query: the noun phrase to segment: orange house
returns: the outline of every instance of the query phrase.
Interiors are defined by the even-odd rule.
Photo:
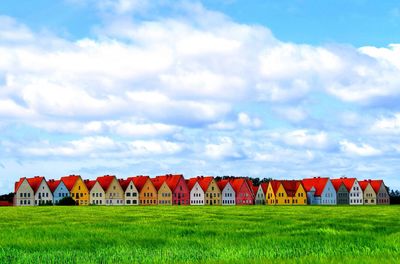
[[[140,205],[158,205],[157,198],[158,193],[149,176],[137,176],[132,178],[132,180],[137,189],[139,193],[139,201]]]

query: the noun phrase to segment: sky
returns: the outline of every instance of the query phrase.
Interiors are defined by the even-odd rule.
[[[14,182],[24,176],[42,175],[49,179],[77,173],[88,179],[109,173],[121,178],[140,174],[154,176],[169,173],[183,173],[187,178],[199,175],[231,175],[283,179],[297,179],[314,176],[355,177],[362,179],[383,179],[390,188],[400,189],[400,45],[400,1],[334,0],[321,1],[217,0],[190,1],[152,0],[22,0],[0,2],[0,193],[13,192]]]

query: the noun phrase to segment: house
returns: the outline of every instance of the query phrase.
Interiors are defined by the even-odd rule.
[[[90,195],[89,202],[92,205],[104,205],[106,204],[105,199],[106,195],[104,190],[103,188],[97,180],[84,180],[85,183],[89,191],[89,197]]]
[[[48,179],[47,183],[50,189],[53,194],[53,204],[58,204],[60,200],[66,197],[69,197],[70,195],[70,194],[67,188],[64,183],[60,180],[56,180],[53,179],[49,180]]]
[[[256,203],[255,202],[255,200],[256,192],[253,190],[255,189],[252,180],[248,178],[246,178],[246,182],[248,185],[250,189],[252,196],[252,204]]]
[[[132,178],[133,183],[136,187],[139,193],[139,201],[140,205],[147,205],[145,206],[152,205],[157,205],[157,197],[158,193],[151,180],[149,176],[137,176]]]
[[[168,173],[166,181],[173,194],[173,200],[172,200],[174,205],[190,205],[190,192],[183,175],[179,174],[175,175],[169,174]]]
[[[282,180],[281,183],[286,193],[287,197],[288,203],[294,205],[307,205],[307,194],[303,186],[301,181],[297,180]]]
[[[35,202],[34,200],[35,205],[39,205],[52,204],[53,202],[53,195],[44,177],[42,176],[36,176],[32,178],[28,178],[27,180],[29,184],[32,188],[34,192],[34,196]]]
[[[205,204],[208,205],[221,205],[222,203],[222,194],[214,178],[214,177],[209,176],[205,177],[203,176],[199,176],[198,178],[197,176],[197,181],[203,190],[205,194]]]
[[[124,191],[120,185],[118,180],[117,180],[116,176],[112,175],[103,175],[105,176],[97,177],[97,181],[103,189],[105,192],[105,204],[108,205],[123,205],[124,203]]]
[[[14,190],[15,194],[14,205],[17,206],[33,206],[35,203],[34,191],[28,181],[26,177],[22,177],[19,181],[15,183],[15,188]]]
[[[255,204],[258,205],[265,205],[266,203],[266,196],[267,186],[268,188],[267,183],[261,183],[257,188],[256,185],[254,189],[255,197]]]
[[[233,205],[237,204],[235,202],[236,197],[235,192],[229,181],[231,181],[228,179],[225,179],[218,181],[217,184],[220,190],[222,190],[222,205]]]
[[[344,184],[341,179],[332,179],[331,181],[333,186],[334,186],[337,196],[337,204],[340,205],[348,205],[349,203],[349,192]]]
[[[70,193],[72,198],[75,200],[76,205],[82,205],[84,206],[89,205],[89,191],[85,184],[80,175],[71,175],[69,176],[65,176],[61,178],[61,180],[65,185]]]
[[[275,180],[273,180],[268,183],[267,192],[267,203],[273,205],[289,205],[291,204],[291,200],[288,196],[286,191],[281,181]]]
[[[170,188],[167,183],[167,177],[165,176],[157,176],[156,178],[152,178],[151,180],[153,184],[157,191],[158,206],[159,205],[172,205],[172,192]]]
[[[186,180],[186,183],[190,192],[190,205],[204,205],[205,203],[205,193],[201,186],[200,185],[197,178],[192,178],[188,180]]]
[[[275,205],[277,200],[276,198],[277,198],[276,194],[281,184],[280,182],[276,180],[273,180],[269,182],[267,186],[266,197],[267,206],[268,205]]]
[[[364,180],[358,182],[361,189],[363,193],[363,201],[364,205],[376,205],[376,194],[369,181],[368,180]]]
[[[363,203],[363,192],[356,178],[352,178],[342,177],[339,179],[342,181],[349,193],[349,204],[352,205],[362,205]]]
[[[337,202],[336,197],[337,199],[336,191],[330,179],[326,177],[316,177],[312,178],[302,179],[302,183],[307,193],[307,198],[308,204],[329,205],[335,205]]]
[[[389,205],[390,203],[390,197],[387,189],[383,181],[384,180],[370,180],[370,183],[376,194],[376,203],[379,205]]]
[[[134,178],[130,177],[125,180],[121,179],[119,181],[120,184],[125,193],[125,200],[124,198],[125,205],[139,205],[139,192],[134,184],[133,179]]]
[[[249,183],[246,179],[242,178],[235,178],[230,180],[230,182],[235,192],[235,201],[236,205],[252,205],[254,202],[254,196],[252,188],[252,184],[250,187]]]

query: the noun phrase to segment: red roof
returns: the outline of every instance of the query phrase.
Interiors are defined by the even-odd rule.
[[[342,178],[341,177],[342,181],[346,187],[349,192],[351,191],[351,189],[353,186],[356,180],[356,178]]]
[[[206,192],[210,184],[214,178],[211,176],[203,177],[205,176],[198,176],[197,179],[197,181],[203,190],[205,192]]]
[[[369,183],[369,181],[367,180],[362,180],[364,181],[360,181],[358,182],[362,190],[363,190],[364,192],[367,187]]]
[[[24,178],[19,178],[21,179],[17,182],[15,182],[15,193],[16,193],[23,182],[26,178],[27,177],[22,177]]]
[[[71,191],[75,184],[78,179],[81,179],[81,176],[77,175],[72,175],[68,176],[65,176],[61,178],[61,180],[65,185],[68,190]]]
[[[309,192],[314,186],[315,190],[314,196],[321,196],[322,193],[325,187],[329,180],[329,178],[325,177],[315,177],[313,178],[303,179],[302,182],[304,189],[305,187],[306,192]]]
[[[132,180],[138,191],[138,192],[142,192],[141,191],[143,187],[147,181],[149,178],[150,180],[149,176],[138,176],[134,177],[131,177]]]
[[[277,180],[273,180],[268,183],[271,185],[274,195],[275,193],[275,196],[277,192],[279,188],[279,187],[281,184],[281,182]]]
[[[116,177],[115,176],[107,175],[103,175],[105,176],[97,177],[97,183],[98,181],[101,187],[102,187],[104,191],[107,191],[110,185],[115,178],[116,180]]]
[[[188,187],[188,188],[190,192],[198,180],[197,178],[192,178],[187,180],[186,179],[186,183]]]
[[[281,182],[286,192],[288,197],[295,197],[295,195],[298,189],[301,185],[301,181],[295,180],[282,180]]]
[[[256,194],[257,194],[259,187],[260,186],[254,186],[252,187],[253,189],[253,193]]]
[[[160,189],[163,184],[167,179],[167,176],[158,176],[155,178],[151,178],[151,180],[153,184],[157,191]]]
[[[227,179],[223,179],[223,180],[218,181],[217,184],[221,191],[224,189],[229,182],[231,180]]]
[[[88,190],[91,191],[92,187],[93,188],[97,181],[95,180],[84,180],[84,182]]]
[[[38,189],[39,188],[41,183],[44,179],[44,177],[42,176],[36,176],[32,178],[27,178],[27,180],[32,189],[33,189],[34,193],[36,193]]]
[[[376,194],[378,194],[381,187],[383,183],[383,180],[369,180],[370,183]]]
[[[266,194],[267,190],[267,188],[268,184],[266,183],[261,183],[261,185],[260,185],[264,193],[264,196]]]
[[[343,184],[341,179],[331,179],[331,181],[336,191],[337,193],[339,189],[342,184]]]
[[[52,180],[48,180],[47,183],[52,193],[54,193],[54,192],[58,186],[61,182],[61,180],[57,180],[51,179]]]
[[[230,183],[232,187],[236,193],[239,193],[242,186],[246,182],[245,179],[241,178],[234,178],[230,180]]]
[[[256,191],[255,193],[254,190],[253,186],[254,186],[252,181],[251,180],[247,178],[246,181],[247,185],[248,185],[250,190],[254,197],[256,195]]]

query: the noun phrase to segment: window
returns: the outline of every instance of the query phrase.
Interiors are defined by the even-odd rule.
[[[138,196],[137,195],[137,193],[135,192],[131,195],[134,197]]]

